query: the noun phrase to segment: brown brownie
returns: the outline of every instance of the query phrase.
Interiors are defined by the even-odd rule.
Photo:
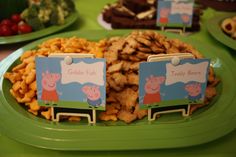
[[[147,4],[147,0],[123,0],[123,5],[135,13],[139,13],[144,11],[149,10],[152,5],[151,6],[148,2]]]
[[[144,19],[138,19],[137,16],[140,12],[136,13],[132,12],[135,10],[135,12],[147,9],[146,11],[150,11],[150,6],[156,7],[156,2],[158,1],[155,1],[153,5],[148,4],[147,1],[149,0],[121,0],[115,5],[110,5],[109,9],[104,9],[103,14],[103,18],[105,22],[111,23],[112,28],[116,29],[119,28],[135,28],[154,29],[159,29],[161,28],[156,26],[156,11],[154,14],[152,18],[147,19],[143,18]],[[194,8],[193,20],[191,28],[186,28],[187,31],[199,31],[200,29],[200,17],[203,13],[201,9],[199,8]],[[142,6],[146,6],[145,9],[133,9],[135,8],[134,6],[136,6],[136,8],[142,8]],[[124,4],[130,2],[129,4],[129,8]],[[134,5],[132,10],[128,10],[132,8],[132,3]]]
[[[133,19],[125,17],[123,17],[113,16],[111,21],[112,27],[113,28],[127,28],[129,29],[134,28],[138,28],[155,29],[156,27],[156,21],[155,19],[145,20],[141,20]]]
[[[112,9],[111,7],[112,14],[113,16],[117,16],[130,18],[134,18],[135,14],[132,12],[126,11],[126,8],[122,7],[113,7]]]
[[[108,23],[110,23],[111,22],[112,12],[111,8],[107,8],[109,9],[104,9],[102,13],[103,19],[105,21]]]

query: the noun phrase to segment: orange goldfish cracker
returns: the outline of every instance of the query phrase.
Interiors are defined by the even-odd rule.
[[[24,97],[21,99],[17,98],[17,101],[20,103],[26,103],[31,101],[32,100],[28,97]]]
[[[10,92],[12,96],[16,98],[19,103],[18,99],[19,100],[24,96],[17,91],[12,90],[14,89],[10,89]]]
[[[27,75],[26,80],[26,84],[30,84],[34,81],[36,80],[36,70],[33,70]]]
[[[19,69],[17,72],[18,74],[22,76],[23,75],[25,74],[25,69]]]
[[[30,102],[26,103],[32,111],[38,111],[40,109],[40,105],[39,107],[38,103],[36,99],[34,99]]]
[[[121,121],[122,120],[127,123],[131,123],[132,121],[136,120],[137,116],[136,114],[133,114],[128,111],[124,110],[122,110],[118,113],[118,117]]]
[[[28,64],[32,62],[35,62],[35,56],[31,56],[29,57],[24,59],[23,62]]]
[[[101,50],[96,50],[98,51],[94,51],[95,57],[98,58],[102,58],[103,56],[103,52],[102,54]]]
[[[100,121],[101,120],[108,121],[117,121],[117,117],[116,114],[109,114],[109,115],[104,112],[101,112],[99,116]]]
[[[21,55],[20,60],[22,61],[26,58],[27,58],[33,55],[33,51],[30,50],[25,52]]]
[[[18,81],[14,83],[12,87],[12,88],[14,91],[18,91],[21,87],[21,81]]]
[[[10,80],[11,83],[16,83],[14,82],[19,81],[23,78],[21,78],[21,74],[17,73],[12,72],[14,73],[7,72],[4,74],[4,78],[8,78],[6,79]]]
[[[36,95],[35,91],[31,90],[26,93],[25,94],[23,98],[19,100],[17,101],[21,103],[26,103],[31,101],[34,96],[36,96]]]
[[[20,85],[20,90],[18,91],[22,94],[26,93],[28,91],[28,87],[25,81],[23,80]]]
[[[41,115],[47,119],[48,120],[52,119],[51,118],[51,108],[50,109],[49,107],[47,111],[43,111],[42,110]]]
[[[37,50],[37,54],[43,56],[48,56],[51,50],[47,48],[42,48]]]
[[[15,72],[26,67],[27,64],[23,62],[23,63],[20,64],[16,66],[11,70],[14,72]]]
[[[28,63],[25,69],[25,73],[28,73],[26,74],[30,73],[34,68],[35,70],[35,63],[34,62],[30,62],[29,65]]]
[[[31,89],[34,91],[38,90],[37,89],[37,84],[36,80],[30,84],[29,87]]]
[[[29,90],[26,94],[25,92],[25,97],[32,98],[36,95],[35,91],[31,90]]]
[[[35,110],[28,109],[29,112],[37,116],[38,115],[38,111],[33,111]]]
[[[69,121],[73,121],[78,122],[82,119],[78,116],[70,116],[68,119]]]
[[[66,53],[73,53],[77,51],[75,48],[67,48],[63,51]]]

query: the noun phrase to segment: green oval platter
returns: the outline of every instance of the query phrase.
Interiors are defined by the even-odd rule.
[[[34,49],[37,45],[48,39],[56,37],[68,37],[75,36],[84,38],[95,41],[104,38],[119,35],[125,35],[129,33],[129,30],[98,31],[77,31],[54,35],[31,43],[17,50],[0,63],[0,129],[1,133],[13,139],[23,143],[42,148],[58,150],[102,151],[105,150],[130,150],[151,149],[174,148],[184,147],[202,144],[214,140],[223,136],[234,130],[236,126],[236,92],[235,81],[236,77],[235,68],[235,63],[227,51],[215,49],[215,48],[197,41],[184,37],[173,34],[163,33],[170,38],[177,38],[192,45],[208,58],[211,58],[211,64],[214,68],[217,76],[221,79],[221,83],[217,87],[217,95],[210,105],[200,109],[191,116],[187,118],[181,117],[180,113],[163,115],[158,119],[152,123],[148,122],[146,118],[134,122],[130,124],[126,124],[120,121],[116,122],[104,122],[98,121],[96,125],[90,126],[84,121],[78,123],[72,122],[54,122],[48,121],[40,117],[36,117],[28,112],[20,105],[16,102],[9,92],[10,86],[10,82],[2,77],[5,72],[18,62],[18,59],[23,52],[30,49]]]
[[[62,25],[56,25],[50,26],[44,29],[37,31],[25,34],[19,35],[10,36],[6,37],[0,37],[0,45],[7,44],[11,44],[21,42],[27,41],[35,39],[48,35],[52,34],[61,30],[69,26],[76,21],[78,17],[78,13],[77,12],[73,12],[65,19],[65,23]]]
[[[208,31],[211,35],[212,36],[218,41],[227,46],[235,50],[236,50],[236,40],[233,39],[229,36],[225,34],[221,28],[221,23],[222,23],[224,19],[229,18],[235,16],[236,16],[236,13],[227,13],[229,14],[219,15],[215,16],[207,21],[207,29]]]

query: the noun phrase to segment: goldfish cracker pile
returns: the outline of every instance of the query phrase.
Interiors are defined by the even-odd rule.
[[[73,37],[69,38],[58,38],[50,39],[44,42],[40,45],[34,50],[25,51],[20,58],[21,63],[13,68],[10,72],[6,72],[4,76],[5,78],[9,79],[12,84],[13,84],[10,90],[11,95],[15,98],[18,103],[26,105],[28,109],[28,111],[35,115],[39,115],[40,114],[47,119],[51,119],[51,113],[50,108],[46,107],[39,106],[37,102],[36,94],[37,92],[36,77],[35,56],[47,57],[50,53],[72,53],[70,52],[77,53],[91,53],[95,52],[95,56],[99,58],[104,56],[102,51],[105,45],[105,39],[98,42],[94,42],[88,41],[84,39]],[[78,118],[72,117],[67,117],[71,120],[78,120]]]
[[[158,54],[183,53],[192,53],[197,58],[203,58],[203,56],[189,44],[184,43],[177,39],[167,39],[165,36],[153,31],[134,31],[127,36],[121,37],[112,37],[108,39],[104,39],[97,42],[93,42],[83,39],[75,37],[69,38],[58,38],[50,39],[39,45],[37,49],[33,50],[27,51],[19,58],[22,63],[13,68],[10,72],[5,73],[4,77],[10,80],[13,85],[10,92],[20,104],[24,104],[28,107],[28,111],[36,115],[40,114],[47,119],[51,119],[51,113],[50,108],[39,106],[37,102],[36,94],[37,90],[35,72],[35,63],[34,61],[36,56],[47,56],[52,53],[92,53],[98,58],[105,57],[107,62],[107,72],[106,77],[107,81],[106,88],[107,95],[106,104],[106,111],[100,113],[99,118],[100,120],[109,121],[114,121],[121,120],[127,123],[130,123],[137,119],[141,119],[147,115],[147,110],[139,110],[138,99],[138,92],[139,78],[138,73],[139,67],[139,63],[146,61],[149,55]],[[213,68],[210,68],[206,93],[205,104],[193,105],[191,108],[191,113],[199,107],[201,107],[209,103],[216,94],[216,90],[215,87],[219,81],[214,74]],[[67,119],[73,121],[79,121],[81,118],[71,117],[64,117]]]

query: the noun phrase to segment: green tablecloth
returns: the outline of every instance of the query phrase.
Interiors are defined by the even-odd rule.
[[[33,157],[46,156],[44,157],[54,156],[58,157],[63,156],[122,156],[168,156],[189,157],[196,156],[211,157],[215,157],[236,156],[236,151],[235,147],[236,143],[236,131],[233,132],[224,137],[208,143],[197,146],[190,147],[186,148],[175,149],[153,150],[128,151],[102,152],[88,152],[72,151],[56,151],[37,148],[23,144],[17,142],[4,136],[5,135],[0,135],[0,157]],[[98,29],[103,30],[103,28],[99,25],[97,21],[97,17],[101,10],[104,5],[108,3],[111,3],[115,0],[75,0],[76,4],[80,17],[77,22],[65,30],[64,31],[77,30],[75,29],[81,30]],[[215,47],[219,49],[223,49],[227,50],[234,59],[236,59],[236,52],[228,48],[222,44],[212,38],[207,32],[205,22],[210,18],[218,14],[225,14],[221,12],[216,12],[212,9],[208,9],[204,12],[204,16],[202,18],[202,24],[201,31],[197,33],[190,35],[189,38],[199,40]]]

